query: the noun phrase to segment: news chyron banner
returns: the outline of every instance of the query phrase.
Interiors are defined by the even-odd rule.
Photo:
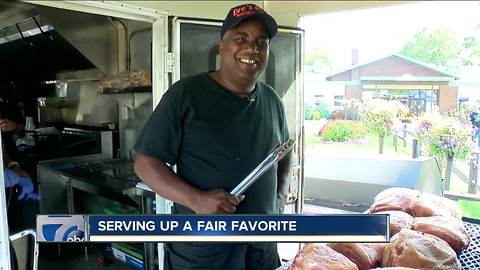
[[[319,242],[390,242],[389,215],[372,215],[360,214],[358,215],[88,215],[37,215],[37,242],[80,242],[84,241],[97,242]]]
[[[37,237],[38,241],[59,242],[75,242],[79,241],[102,242],[364,242],[389,242],[389,215],[372,215],[360,214],[358,215],[98,215],[80,216],[76,215],[68,216],[37,216]],[[83,219],[86,230],[82,230],[81,224],[77,224]]]

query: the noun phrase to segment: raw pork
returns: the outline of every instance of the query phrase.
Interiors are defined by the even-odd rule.
[[[382,262],[382,266],[387,267],[407,267],[423,269],[442,270],[458,270],[462,269],[459,261],[454,250],[444,240],[432,235],[407,229],[402,229],[399,233],[393,236],[390,243],[385,248]]]
[[[378,194],[377,194],[372,205],[369,210],[370,213],[375,213],[383,211],[392,211],[392,210],[405,212],[413,216],[413,205],[416,200],[419,195],[420,197],[420,192],[412,189],[395,187],[384,190]]]
[[[435,216],[430,217],[419,217],[415,218],[412,227],[413,230],[422,232],[434,235],[444,240],[458,253],[459,253],[469,244],[470,240],[464,225],[463,222],[457,219],[449,217]]]
[[[289,270],[358,270],[358,267],[351,261],[346,257],[327,246],[323,244],[306,244],[297,254],[292,264],[289,268]]]
[[[400,211],[380,211],[382,212],[377,212],[374,214],[389,214],[390,216],[390,235],[392,236],[399,232],[402,228],[405,228],[410,229],[413,222],[413,217],[410,215],[404,212]]]
[[[414,216],[417,217],[438,216],[453,217],[462,220],[462,213],[460,209],[457,204],[453,201],[449,199],[439,196],[431,194],[424,193],[414,202],[413,206]]]
[[[334,250],[342,254],[356,264],[359,270],[367,270],[380,265],[382,260],[383,251],[386,244],[380,243],[332,243],[327,245]]]

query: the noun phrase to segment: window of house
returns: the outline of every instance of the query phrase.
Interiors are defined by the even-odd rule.
[[[315,104],[316,106],[321,105],[319,104],[323,101],[324,95],[315,95],[314,98]]]
[[[342,106],[343,100],[344,97],[341,95],[335,95],[334,98],[334,106]]]

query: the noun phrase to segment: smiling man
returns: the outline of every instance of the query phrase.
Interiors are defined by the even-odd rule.
[[[178,214],[277,214],[282,212],[288,190],[290,159],[289,155],[267,172],[241,196],[233,196],[228,193],[279,145],[287,141],[289,136],[282,101],[271,87],[257,80],[268,64],[270,42],[277,32],[277,22],[257,5],[247,4],[231,8],[223,23],[219,45],[221,61],[219,70],[185,78],[176,83],[166,92],[145,126],[135,146],[135,172],[150,188],[161,196],[174,202],[173,213]],[[166,269],[275,269],[280,263],[275,243],[167,243],[165,257]],[[174,173],[165,163],[178,167]]]

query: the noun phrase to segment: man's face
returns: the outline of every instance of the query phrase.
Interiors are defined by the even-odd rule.
[[[269,40],[263,25],[264,24],[254,19],[243,21],[238,27],[226,31],[219,45],[221,58],[221,69],[229,79],[237,83],[254,82],[265,69],[268,61],[269,51]]]

